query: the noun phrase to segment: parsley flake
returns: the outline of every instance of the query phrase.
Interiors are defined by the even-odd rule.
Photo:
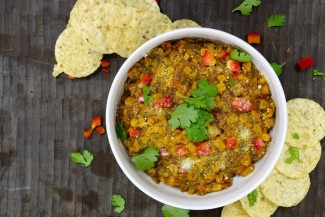
[[[249,202],[249,206],[254,206],[257,201],[258,193],[258,192],[256,189],[254,190],[249,194],[247,196]]]
[[[239,11],[240,11],[242,15],[247,16],[249,16],[251,13],[254,5],[255,7],[260,5],[261,3],[261,1],[259,0],[246,0],[242,2],[239,6],[232,10],[232,12]]]
[[[152,97],[148,94],[150,94],[150,91],[147,85],[142,85],[142,89],[144,101],[146,104],[150,104],[152,100]]]
[[[291,147],[288,149],[288,150],[291,156],[291,157],[286,158],[285,161],[288,165],[289,164],[293,163],[294,160],[296,160],[300,161],[299,156],[299,150],[295,148]]]
[[[198,116],[198,111],[192,106],[190,106],[186,103],[184,103],[180,105],[171,113],[171,117],[169,121],[167,122],[174,128],[176,128],[180,126],[184,128],[187,127],[188,127],[197,120]]]
[[[294,139],[300,139],[300,138],[298,133],[294,133],[293,136]]]
[[[70,158],[71,156],[71,160],[75,163],[81,164],[81,166],[86,167],[88,167],[91,163],[94,158],[93,154],[87,150],[84,150],[82,153],[82,154],[78,152],[75,152],[71,153]]]
[[[174,207],[164,204],[162,207],[162,211],[163,217],[189,217],[189,212],[191,212],[187,209],[183,209]]]
[[[252,61],[252,56],[249,54],[243,51],[237,50],[239,49],[235,49],[231,51],[230,56],[232,59],[240,62],[248,62]]]
[[[151,146],[144,150],[144,152],[136,156],[132,157],[132,161],[139,170],[146,171],[153,168],[155,165],[155,163],[158,159],[159,152],[156,148]]]
[[[122,139],[122,141],[127,139],[127,135],[122,124],[123,123],[118,123],[115,128],[117,135],[117,136],[121,141]]]
[[[277,76],[281,76],[280,75],[282,72],[282,67],[287,63],[285,62],[281,64],[279,64],[274,62],[272,63],[271,64],[271,65],[273,69],[277,75]]]
[[[313,71],[313,80],[315,80],[315,77],[318,76],[324,76],[324,72],[319,71],[315,69]],[[325,76],[324,79],[325,81]]]
[[[116,207],[114,208],[114,212],[119,214],[120,213],[124,211],[125,207],[125,200],[121,195],[117,194],[113,194],[112,197],[112,203],[111,201],[112,206]]]
[[[275,14],[277,15],[273,15],[268,18],[267,23],[269,28],[274,27],[279,27],[283,26],[286,20],[286,17],[284,15],[280,14]]]

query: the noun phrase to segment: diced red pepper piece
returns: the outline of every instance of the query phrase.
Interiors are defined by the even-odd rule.
[[[104,127],[102,126],[100,126],[96,128],[96,132],[100,135],[102,135],[106,132]]]
[[[216,55],[217,57],[223,60],[225,60],[229,55],[229,53],[225,51],[221,53]]]
[[[202,63],[202,65],[205,65],[212,66],[216,64],[216,60],[213,53],[208,50],[205,50],[204,53]]]
[[[73,80],[77,79],[76,78],[76,77],[69,75],[68,74],[68,79]]]
[[[130,127],[128,130],[128,132],[131,138],[137,138],[140,134],[140,130],[139,129]]]
[[[241,74],[241,66],[240,62],[233,60],[227,60],[226,64],[227,68],[234,72],[235,73],[239,74],[240,72]]]
[[[260,33],[249,33],[247,36],[247,42],[250,44],[260,44],[261,38],[261,37]]]
[[[163,148],[161,149],[160,150],[160,155],[164,157],[165,156],[169,156],[169,153],[167,149]]]
[[[141,81],[142,84],[149,85],[151,82],[153,78],[151,73],[150,72],[146,72],[142,78]]]
[[[234,137],[229,137],[231,138],[227,138],[226,143],[226,147],[229,149],[235,148],[237,145],[237,139]]]
[[[311,66],[315,64],[314,63],[313,59],[309,56],[307,56],[303,58],[298,61],[297,64],[298,65],[300,70],[302,71],[307,69],[311,67]]]
[[[107,68],[110,64],[110,62],[108,60],[104,59],[102,59],[101,62],[101,67],[103,68]]]
[[[142,91],[139,95],[138,100],[140,102],[144,102],[144,99]]]
[[[94,129],[92,128],[90,128],[83,131],[84,136],[86,139],[90,139],[92,135]]]
[[[182,156],[186,155],[189,151],[187,147],[184,145],[180,145],[182,146],[178,146],[176,149],[176,154],[177,152],[178,156]]]
[[[233,72],[232,77],[235,81],[236,79],[237,81],[239,73]]]
[[[110,73],[110,69],[108,68],[102,68],[102,71],[107,74]]]
[[[233,108],[239,110],[237,111],[246,112],[251,111],[253,108],[253,106],[251,102],[249,102],[251,101],[245,98],[241,98],[237,97],[233,100],[232,105]]]
[[[168,108],[172,107],[173,103],[173,101],[172,96],[168,95],[168,96],[163,97],[159,99],[156,99],[154,103],[154,107],[157,108],[159,107]]]
[[[265,145],[265,144],[262,139],[263,138],[254,138],[252,142],[254,146],[257,151],[261,150]]]
[[[209,146],[208,142],[203,142],[199,144],[196,148],[196,153],[202,155],[210,155],[212,152]]]
[[[101,126],[102,124],[102,116],[97,116],[93,118],[92,117],[91,124],[91,128],[94,129],[97,127]]]

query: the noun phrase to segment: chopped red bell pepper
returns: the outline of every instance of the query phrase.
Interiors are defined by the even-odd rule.
[[[161,149],[160,150],[160,155],[164,157],[165,156],[169,156],[169,153],[167,149],[163,148]]]
[[[153,78],[151,73],[150,72],[146,72],[142,78],[141,81],[142,84],[149,85],[151,82]]]
[[[229,55],[229,53],[225,51],[221,53],[216,55],[217,57],[223,60],[225,60]]]
[[[128,130],[128,132],[131,138],[137,138],[140,134],[140,130],[136,128],[130,127]]]
[[[101,67],[103,68],[107,68],[110,64],[110,62],[108,60],[104,59],[102,59],[101,62]]]
[[[107,74],[111,73],[110,72],[110,69],[108,68],[102,68],[102,71]]]
[[[251,102],[249,102],[251,101],[245,98],[241,98],[237,97],[233,100],[232,104],[232,108],[239,110],[237,111],[246,112],[251,111],[253,108],[253,106]]]
[[[90,128],[83,131],[84,136],[86,139],[90,139],[92,135],[94,129],[92,128]]]
[[[184,145],[180,145],[182,146],[178,146],[176,149],[176,154],[177,152],[178,156],[182,156],[186,155],[189,151],[187,147]]]
[[[68,74],[68,79],[73,80],[77,79],[76,78],[76,77],[69,75]]]
[[[260,44],[261,38],[261,37],[260,33],[249,33],[247,36],[247,42],[250,44]]]
[[[265,145],[265,144],[262,139],[263,138],[254,138],[252,142],[254,146],[257,151],[261,150]]]
[[[305,70],[309,68],[313,65],[314,65],[314,61],[313,60],[310,56],[307,56],[303,58],[298,61],[297,64],[299,68],[301,71]]]
[[[100,135],[102,135],[106,132],[104,127],[103,126],[99,126],[96,128],[96,132]]]
[[[229,149],[235,148],[237,145],[237,139],[234,137],[229,137],[231,138],[227,138],[226,143],[226,147]]]
[[[101,126],[102,124],[102,118],[103,120],[102,116],[97,116],[93,118],[92,117],[91,124],[91,128],[94,129],[97,127]]]
[[[165,108],[169,108],[172,107],[173,103],[173,101],[172,96],[168,95],[168,96],[163,97],[159,99],[156,99],[154,103],[154,107],[157,108],[161,107]]]
[[[235,73],[239,74],[240,72],[241,74],[241,66],[240,62],[233,60],[227,60],[226,64],[227,68],[234,72]]]
[[[205,65],[212,66],[216,64],[216,60],[213,53],[210,51],[209,50],[205,50],[204,53],[202,63],[202,65]]]
[[[209,142],[203,142],[199,144],[196,148],[196,153],[202,155],[210,155],[212,152],[208,143]]]

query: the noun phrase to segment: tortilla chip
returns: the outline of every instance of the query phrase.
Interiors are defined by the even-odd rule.
[[[103,55],[100,53],[91,50],[88,43],[82,38],[80,34],[76,29],[72,28],[66,28],[61,34],[56,42],[55,49],[55,55],[57,63],[54,67],[53,76],[55,77],[63,72],[71,76],[79,78],[87,76],[93,73],[99,66]]]
[[[312,171],[313,171],[320,159],[321,155],[321,146],[319,142],[316,143],[318,144],[312,146],[311,148],[302,149],[298,149],[299,151],[299,159],[295,160],[290,164],[286,163],[286,159],[291,157],[291,155],[288,150],[289,150],[290,146],[287,144],[285,144],[282,152],[278,161],[276,165],[276,169],[279,169],[277,170],[290,178],[300,178],[306,176]]]
[[[180,19],[182,20],[177,20],[172,23],[173,29],[185,28],[192,27],[202,27],[194,21],[186,19]]]
[[[245,198],[240,199],[241,204],[244,210],[252,217],[267,217],[272,215],[276,210],[278,206],[267,199],[264,196],[260,190],[259,186],[256,190],[258,193],[257,200],[253,206],[250,206],[249,203],[248,196],[244,197]]]
[[[238,201],[237,201],[233,203],[223,207],[221,215],[221,217],[249,217],[249,216],[246,212],[241,205],[242,204]]]
[[[308,175],[297,179],[292,179],[280,173],[275,169],[274,169],[264,182],[260,186],[261,191],[266,198],[275,204],[279,206],[287,207],[291,207],[296,205],[303,200],[308,192],[310,185],[310,179]]]

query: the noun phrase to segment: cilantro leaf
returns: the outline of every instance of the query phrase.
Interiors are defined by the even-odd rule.
[[[247,195],[249,203],[249,206],[254,206],[257,200],[258,194],[257,190],[256,189],[251,192],[251,193]]]
[[[318,76],[324,76],[324,72],[319,71],[316,69],[314,69],[313,72],[313,80],[315,80],[315,77]],[[325,78],[324,79],[325,81]]]
[[[171,117],[169,121],[167,122],[174,128],[176,128],[180,126],[184,127],[189,127],[191,124],[192,123],[196,121],[198,117],[198,111],[193,108],[195,107],[191,106],[190,106],[186,103],[184,103],[180,105],[171,113]]]
[[[233,87],[235,84],[235,82],[233,78],[231,76],[229,79],[230,86]]]
[[[230,56],[232,59],[240,62],[248,62],[252,61],[252,56],[249,54],[243,51],[237,50],[239,49],[235,49],[231,51]]]
[[[206,108],[207,106],[205,99],[205,97],[201,96],[203,97],[190,98],[186,97],[185,99],[185,103],[186,102],[190,105],[192,105],[197,108]]]
[[[299,150],[295,148],[291,147],[288,149],[288,150],[291,155],[291,157],[286,158],[285,161],[287,164],[291,164],[294,160],[299,160],[300,162],[299,155]]]
[[[253,6],[255,6],[255,7],[260,5],[261,3],[261,1],[259,0],[246,0],[242,2],[239,6],[232,10],[232,12],[236,11],[240,11],[242,15],[243,15],[247,16],[251,14]]]
[[[146,104],[150,104],[152,100],[152,97],[148,94],[150,94],[150,91],[147,85],[142,85],[142,91],[143,93],[144,101]]]
[[[75,163],[81,164],[81,166],[86,167],[88,167],[91,163],[94,158],[93,154],[87,150],[84,150],[82,153],[82,154],[78,152],[75,152],[71,153],[70,158],[71,156],[71,160]]]
[[[298,133],[294,133],[293,136],[294,139],[300,139],[300,138]]]
[[[120,213],[124,211],[125,207],[125,200],[121,195],[117,194],[113,194],[112,196],[112,200],[111,205],[115,207],[114,210],[115,213]]]
[[[275,14],[277,15],[273,15],[268,18],[267,23],[269,28],[274,27],[279,27],[283,26],[286,20],[286,19],[285,15],[279,14]]]
[[[132,161],[139,170],[145,171],[150,169],[154,167],[155,163],[158,159],[157,156],[159,155],[159,151],[154,147],[147,147],[149,148],[145,149],[143,153],[136,156],[132,157]]]
[[[122,139],[122,141],[127,139],[127,135],[122,124],[123,123],[118,123],[115,128],[117,135],[117,136],[121,141]]]
[[[195,97],[203,97],[201,96],[208,97],[214,97],[218,94],[217,87],[216,85],[209,85],[207,78],[198,80],[198,87],[192,90],[192,95]]]
[[[162,211],[163,217],[189,217],[189,213],[190,211],[186,209],[183,209],[174,207],[164,204],[162,207]]]
[[[194,142],[199,142],[203,141],[208,137],[209,133],[209,132],[206,127],[206,125],[210,122],[214,120],[213,115],[201,109],[199,110],[198,111],[198,118],[196,123],[192,124],[191,125],[191,126],[186,128],[186,134],[188,139]]]
[[[271,65],[273,69],[277,75],[278,77],[282,72],[282,67],[287,63],[285,62],[281,64],[279,64],[274,62],[272,63],[271,64]]]

